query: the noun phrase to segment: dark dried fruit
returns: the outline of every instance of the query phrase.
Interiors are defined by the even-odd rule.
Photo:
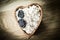
[[[18,17],[23,18],[24,16],[24,11],[23,10],[19,10],[18,13]]]
[[[18,22],[21,27],[25,28],[27,23],[26,22],[24,19],[20,19]]]

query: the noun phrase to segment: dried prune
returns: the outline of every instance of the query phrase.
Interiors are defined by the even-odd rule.
[[[24,19],[20,19],[18,22],[21,27],[25,28],[27,23],[26,22]]]
[[[24,11],[23,10],[19,10],[18,13],[18,17],[23,18],[24,16]]]

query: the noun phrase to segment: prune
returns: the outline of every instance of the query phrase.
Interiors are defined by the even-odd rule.
[[[24,11],[23,10],[19,10],[18,13],[18,17],[23,18],[24,16]]]
[[[27,23],[26,22],[24,19],[20,19],[18,22],[21,27],[25,28]]]

